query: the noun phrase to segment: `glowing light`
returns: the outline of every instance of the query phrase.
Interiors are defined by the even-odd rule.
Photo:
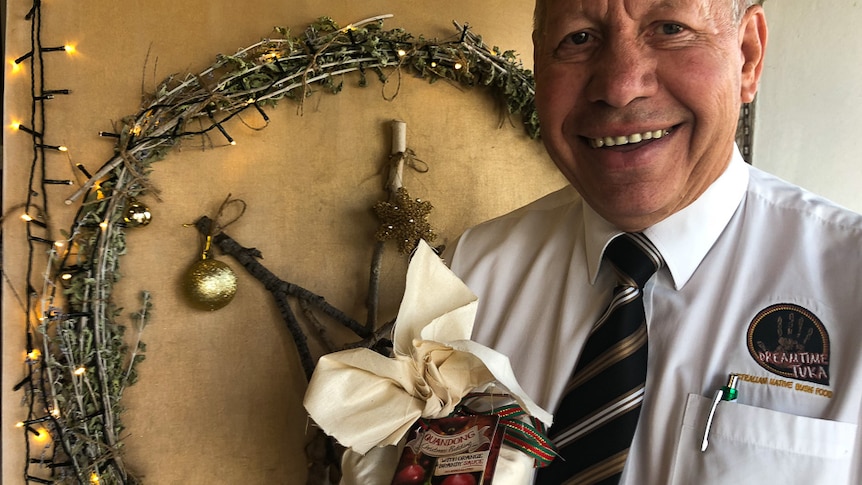
[[[19,421],[14,425],[19,428],[23,428],[25,426],[24,422]]]
[[[10,127],[15,131],[22,131],[32,135],[41,137],[41,134],[26,126],[17,121],[11,123]]]
[[[60,145],[60,146],[51,145],[45,144],[36,144],[37,147],[40,148],[59,151],[64,152],[68,151],[68,147]]]
[[[463,65],[459,62],[456,62],[454,65],[454,69],[458,70],[462,69]]]
[[[42,47],[40,52],[56,52],[63,51],[70,54],[75,53],[76,49],[73,45],[69,44],[64,44],[66,45],[55,47]]]
[[[11,66],[11,72],[12,74],[16,74],[23,71],[23,67],[18,63],[17,64],[14,60],[10,60],[9,62]]]
[[[86,373],[86,368],[83,366],[81,366],[73,371],[73,374],[79,376],[80,376]]]
[[[27,355],[27,359],[30,361],[38,361],[42,354],[40,353],[42,352],[37,349],[32,349]]]
[[[109,224],[108,221],[102,221],[99,225],[99,226],[103,231],[107,229]]]
[[[398,48],[397,53],[399,57],[403,57],[407,54],[405,50],[401,49],[399,49]]]
[[[432,68],[436,68],[437,67],[437,63],[436,61],[432,61],[430,64],[430,65]]]
[[[60,411],[58,408],[54,408],[51,412],[52,415],[56,417],[59,417],[60,415]]]
[[[54,242],[54,246],[57,248],[63,248],[65,245],[65,241],[58,240]]]
[[[24,213],[21,217],[22,220],[26,222],[30,222],[34,219],[26,213]]]
[[[26,431],[33,433],[33,439],[37,441],[47,441],[51,436],[51,432],[50,434],[46,428],[40,427],[37,429],[32,428],[28,426]]]
[[[64,273],[61,275],[61,279],[68,281],[69,280],[72,278],[72,274],[70,273]]]
[[[96,484],[100,483],[100,479],[98,474],[95,472],[93,472],[90,477],[90,482],[94,484]]]

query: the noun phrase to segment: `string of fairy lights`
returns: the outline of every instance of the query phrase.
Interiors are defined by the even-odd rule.
[[[36,314],[41,319],[41,310],[33,307],[39,293],[31,284],[36,261],[37,247],[49,245],[52,259],[65,245],[65,241],[54,241],[47,237],[49,219],[47,198],[49,194],[48,185],[73,185],[71,180],[50,179],[44,176],[49,152],[67,152],[66,146],[46,143],[46,127],[45,104],[56,96],[70,94],[68,89],[47,90],[45,81],[46,71],[45,54],[57,52],[74,53],[74,45],[47,47],[42,44],[42,13],[41,2],[36,1],[24,18],[31,25],[30,50],[12,61],[13,72],[22,69],[22,64],[29,63],[31,104],[29,126],[20,121],[12,121],[11,129],[29,135],[32,141],[32,156],[28,189],[21,218],[26,224],[28,251],[26,275],[27,295],[22,302],[27,320],[26,329],[26,358],[27,372],[23,380],[13,386],[15,391],[27,386],[31,389],[37,389],[41,382],[52,377],[39,347],[30,316]],[[51,429],[59,429],[60,406],[55,402],[48,403],[44,401],[45,393],[27,392],[26,397],[29,417],[16,425],[24,430],[24,445],[27,458],[24,470],[24,477],[27,482],[44,483],[54,482],[30,474],[31,463],[42,463],[49,467],[63,466],[53,461],[54,453],[49,457],[41,452],[39,458],[31,458],[31,434],[35,443],[44,443],[50,440]],[[42,205],[36,203],[37,197],[41,197]]]
[[[125,230],[146,225],[152,214],[136,198],[157,193],[148,180],[151,163],[160,160],[183,139],[201,138],[207,147],[226,146],[211,137],[223,139],[228,147],[236,144],[227,124],[237,117],[248,128],[261,129],[241,117],[249,112],[267,126],[270,121],[264,109],[284,98],[295,100],[301,110],[303,101],[313,93],[312,85],[337,93],[342,89],[344,74],[355,73],[364,87],[368,75],[376,76],[384,85],[407,71],[432,82],[443,78],[466,87],[485,86],[496,89],[507,112],[520,115],[528,135],[538,136],[538,123],[533,106],[533,74],[522,68],[514,53],[487,47],[481,38],[457,23],[455,38],[441,42],[414,37],[400,29],[382,30],[383,15],[342,27],[325,17],[309,26],[301,36],[290,37],[285,29],[276,29],[284,38],[264,39],[230,56],[219,55],[213,65],[200,73],[168,78],[144,101],[139,112],[122,119],[112,130],[97,133],[115,143],[114,155],[92,174],[81,164],[73,164],[73,180],[53,177],[52,157],[65,156],[71,162],[70,150],[50,137],[45,105],[58,96],[73,94],[69,89],[46,85],[46,74],[60,61],[59,54],[75,55],[75,45],[51,46],[42,45],[43,2],[35,0],[24,18],[31,26],[30,49],[12,61],[14,71],[30,67],[30,119],[14,120],[10,129],[32,142],[29,184],[21,218],[27,227],[26,297],[17,296],[24,313],[26,332],[24,376],[12,389],[23,392],[28,416],[16,425],[22,430],[25,455],[23,474],[26,483],[128,484],[140,482],[126,470],[121,451],[121,400],[124,389],[137,380],[137,364],[143,360],[144,347],[140,339],[151,305],[149,294],[142,291],[140,310],[130,316],[135,335],[130,337],[117,319],[119,312],[112,301],[112,286],[118,281],[120,256],[125,252]],[[62,200],[68,205],[79,203],[72,227],[59,238],[52,237],[55,224],[48,212],[57,187],[78,186]]]
[[[46,79],[58,59],[47,57],[53,53],[76,54],[75,45],[45,46],[42,41],[43,3],[35,0],[23,20],[30,23],[30,50],[11,61],[13,74],[28,67],[30,83],[30,120],[13,120],[10,127],[13,132],[31,137],[32,149],[28,186],[21,218],[26,224],[28,251],[26,266],[26,297],[16,296],[24,310],[26,343],[24,378],[13,387],[14,392],[23,390],[28,416],[15,425],[23,430],[24,457],[23,476],[25,483],[131,483],[118,452],[118,432],[123,428],[113,419],[118,401],[108,389],[112,384],[108,364],[119,360],[127,371],[121,387],[134,380],[133,368],[141,359],[126,360],[128,352],[118,352],[124,344],[116,338],[117,328],[99,321],[94,305],[79,301],[67,292],[72,281],[92,278],[97,271],[90,262],[97,261],[98,239],[110,240],[108,220],[95,223],[83,216],[85,204],[76,212],[74,229],[60,238],[53,238],[49,199],[55,192],[51,186],[75,186],[75,180],[51,178],[51,158],[59,154],[68,156],[68,147],[50,140],[46,104],[58,96],[72,94],[70,89],[49,89]],[[109,192],[93,182],[83,195],[86,202],[110,198]],[[88,181],[93,177],[82,164],[76,168]],[[46,253],[48,257],[41,275],[35,275]],[[118,358],[107,358],[102,352],[117,354]],[[102,275],[113,272],[103,268]],[[105,339],[115,342],[104,346]]]

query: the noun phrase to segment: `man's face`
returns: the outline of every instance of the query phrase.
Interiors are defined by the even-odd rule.
[[[761,7],[752,7],[739,24],[734,21],[730,0],[546,0],[534,37],[537,91],[536,100],[544,143],[561,171],[595,211],[625,231],[642,230],[690,204],[724,171],[731,157],[740,104],[752,101],[760,74],[766,28]]]

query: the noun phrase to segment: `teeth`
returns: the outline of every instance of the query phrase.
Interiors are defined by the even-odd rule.
[[[626,136],[618,136],[589,139],[593,148],[611,147],[616,146],[639,143],[646,140],[659,139],[670,133],[670,130],[657,130],[641,133],[637,133]]]

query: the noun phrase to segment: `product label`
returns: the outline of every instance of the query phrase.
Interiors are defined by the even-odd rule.
[[[503,428],[498,428],[499,417],[495,415],[459,415],[433,420],[420,419],[410,433],[391,485],[488,485],[492,483],[493,472],[504,433]]]

